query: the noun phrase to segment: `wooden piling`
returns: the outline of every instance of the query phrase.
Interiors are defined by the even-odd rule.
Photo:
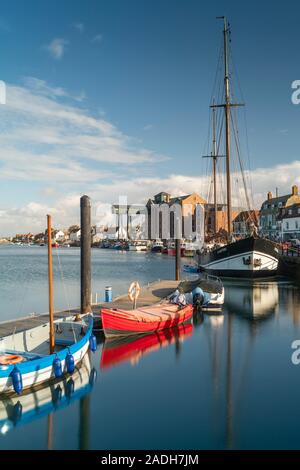
[[[48,241],[47,239],[48,253],[48,278],[49,300],[49,325],[50,329],[49,334],[49,340],[50,354],[54,353],[55,342],[54,337],[54,315],[53,310],[54,312],[53,305],[53,279],[52,256],[52,231],[51,216],[47,214],[47,235]]]
[[[175,242],[176,249],[175,262],[175,280],[180,280],[181,262],[181,246],[180,239],[177,238]]]
[[[91,306],[91,202],[89,196],[83,195],[80,200],[81,230],[81,314],[89,313],[92,311]]]

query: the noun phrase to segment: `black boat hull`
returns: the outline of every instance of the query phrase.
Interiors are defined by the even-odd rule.
[[[199,260],[200,270],[219,277],[246,278],[252,279],[273,277],[277,275],[279,254],[277,248],[271,241],[260,238],[248,237],[248,238],[229,244],[205,254],[199,255]]]

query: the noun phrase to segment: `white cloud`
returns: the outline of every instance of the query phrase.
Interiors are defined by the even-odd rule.
[[[102,34],[98,34],[94,36],[91,41],[93,43],[98,43],[102,42],[103,38],[103,35]]]
[[[65,52],[66,48],[69,43],[69,41],[65,39],[61,38],[56,38],[51,41],[49,45],[45,46],[45,47],[53,58],[57,60],[60,60],[63,56]]]
[[[85,28],[84,24],[80,22],[75,23],[73,24],[74,28],[78,30],[81,33],[83,33]]]
[[[90,184],[84,188],[92,199],[93,215],[93,223],[100,225],[113,222],[113,216],[110,210],[111,204],[118,203],[119,196],[127,196],[128,203],[146,203],[149,197],[163,190],[174,196],[197,192],[206,199],[207,195],[208,178],[203,176],[171,175],[164,177],[142,177],[130,178],[126,176],[118,178],[114,176],[109,182],[91,180]],[[82,192],[73,190],[66,194],[56,193],[56,198],[52,203],[51,207],[35,202],[19,207],[0,211],[0,236],[18,232],[37,231],[44,229],[45,223],[45,215],[50,212],[53,216],[54,226],[63,228],[79,222],[79,203]],[[280,165],[269,168],[259,168],[251,172],[254,190],[254,208],[260,208],[261,204],[266,198],[266,191],[278,189],[280,195],[290,193],[292,184],[300,184],[300,161],[297,160],[288,164]],[[240,207],[245,200],[242,190],[233,192],[233,204]],[[220,200],[224,199],[224,195],[219,195]],[[233,173],[233,180],[238,176]]]

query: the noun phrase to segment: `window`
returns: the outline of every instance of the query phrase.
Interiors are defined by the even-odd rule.
[[[299,227],[298,221],[296,219],[295,224],[295,228],[298,229]]]
[[[298,214],[300,214],[300,207],[298,207],[298,211],[297,209]]]
[[[278,208],[281,208],[282,206],[282,202],[279,202],[278,204]]]
[[[286,228],[288,231],[289,227],[289,222],[286,222]]]
[[[289,215],[292,215],[292,209],[289,209],[288,212]]]

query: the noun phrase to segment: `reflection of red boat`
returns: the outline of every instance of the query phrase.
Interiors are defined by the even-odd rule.
[[[188,305],[182,308],[175,304],[165,304],[156,304],[149,307],[143,307],[128,311],[119,309],[101,309],[101,316],[104,333],[106,337],[112,337],[122,335],[133,335],[142,333],[146,334],[180,325],[189,319],[190,319],[193,313],[193,305]]]
[[[165,347],[178,341],[182,341],[192,334],[193,327],[191,323],[172,328],[147,335],[132,337],[122,337],[117,339],[106,341],[104,345],[101,358],[100,367],[103,369],[111,367],[123,362],[130,361],[136,363],[144,354],[153,352],[163,347]]]

